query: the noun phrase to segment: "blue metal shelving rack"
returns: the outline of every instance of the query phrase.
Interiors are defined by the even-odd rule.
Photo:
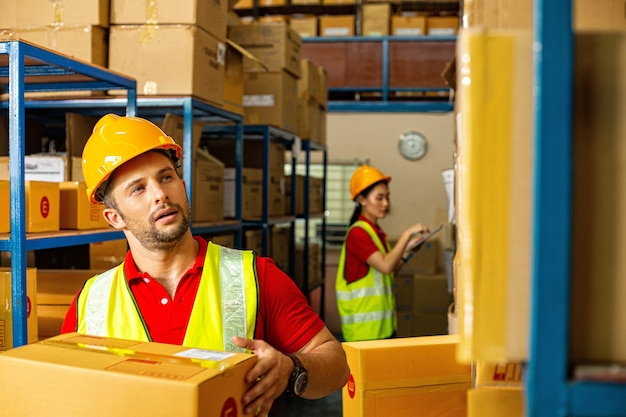
[[[525,386],[527,395],[526,414],[533,417],[614,417],[626,415],[626,387],[619,384],[577,382],[569,379],[568,370],[570,267],[570,254],[572,182],[572,161],[573,35],[571,14],[572,0],[534,0],[534,65],[535,133],[533,263],[530,350]]]
[[[243,141],[243,116],[217,107],[190,96],[142,96],[137,98],[137,115],[152,120],[163,118],[167,112],[183,117],[183,177],[187,185],[187,192],[190,203],[193,203],[193,152],[192,147],[194,122],[202,122],[206,124],[204,128],[210,131],[212,125],[221,126],[223,131],[227,131],[235,141],[236,163],[235,204],[236,211],[234,220],[227,220],[219,222],[201,223],[193,222],[191,226],[193,234],[200,234],[235,233],[235,245],[241,245],[241,190]],[[122,111],[124,104],[124,99],[118,98],[102,98],[88,99],[79,98],[61,101],[47,101],[39,100],[27,103],[28,108],[50,109],[67,111],[72,110],[85,114],[101,115],[105,109],[112,111]]]
[[[11,213],[25,213],[24,159],[25,141],[25,92],[44,91],[63,91],[123,89],[127,91],[126,114],[136,115],[136,81],[87,63],[77,61],[22,41],[0,42],[0,80],[8,94],[9,135],[10,141],[9,154]],[[61,237],[39,237],[35,239],[27,239],[24,215],[11,215],[11,231],[9,239],[0,239],[0,251],[11,251],[12,290],[13,346],[19,346],[27,343],[26,254],[28,250],[61,246],[60,241]],[[94,236],[90,236],[79,234],[70,239],[76,243],[93,240]],[[96,236],[101,240],[113,239],[116,233],[101,233]]]
[[[394,92],[413,92],[440,91],[451,92],[451,89],[418,87],[412,88],[391,88],[389,84],[389,73],[390,67],[389,62],[390,42],[456,42],[456,36],[355,36],[351,37],[307,37],[302,39],[302,43],[365,42],[380,42],[382,50],[381,71],[383,80],[379,86],[366,88],[357,86],[339,87],[329,88],[329,92],[352,92],[356,93],[371,92],[378,92],[382,95],[380,101],[328,101],[328,112],[384,112],[388,113],[409,112],[453,112],[453,96],[447,101],[426,101],[422,100],[390,101],[390,94]]]

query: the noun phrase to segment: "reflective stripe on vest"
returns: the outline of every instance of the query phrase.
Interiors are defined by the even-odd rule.
[[[234,335],[254,338],[258,303],[258,293],[254,253],[250,251],[241,251],[220,246],[209,242],[202,275],[183,342],[183,346],[232,351],[243,351],[232,343],[231,339]],[[90,279],[82,290],[78,300],[78,332],[87,334],[144,341],[150,341],[150,337],[125,278],[122,265]]]
[[[369,340],[380,339],[390,337],[396,328],[395,303],[393,291],[393,274],[383,274],[370,266],[366,276],[348,284],[344,276],[346,255],[346,243],[344,239],[340,257],[336,279],[336,286],[337,304],[340,316],[343,336],[346,341]],[[366,231],[378,248],[384,254],[388,253],[390,249],[389,244],[385,247],[373,229],[367,222],[357,221],[351,227],[348,232],[354,227],[361,227]]]

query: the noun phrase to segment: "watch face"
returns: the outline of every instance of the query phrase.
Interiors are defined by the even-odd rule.
[[[305,390],[308,382],[308,377],[307,373],[304,371],[297,375],[297,376],[294,383],[294,393],[296,396],[300,396]]]
[[[400,135],[398,143],[399,150],[402,156],[410,160],[417,160],[421,158],[426,154],[427,148],[427,142],[425,137],[421,133],[414,131],[410,131]]]

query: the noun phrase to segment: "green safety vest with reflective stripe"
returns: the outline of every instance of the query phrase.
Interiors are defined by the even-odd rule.
[[[336,279],[336,288],[337,304],[340,317],[343,336],[346,341],[353,341],[382,339],[390,337],[396,329],[395,301],[393,289],[394,283],[394,274],[384,274],[370,266],[367,275],[349,284],[344,276],[346,256],[346,238],[341,251]],[[385,247],[372,227],[364,221],[357,221],[349,228],[348,234],[353,227],[361,227],[368,233],[380,251],[384,254],[388,253],[391,249],[389,245]]]
[[[225,351],[243,351],[231,342],[231,336],[253,338],[256,324],[258,301],[258,290],[256,274],[255,257],[252,251],[242,251],[228,248],[208,242],[206,257],[200,282],[183,342],[183,346]],[[149,333],[126,280],[122,264],[88,280],[78,297],[77,306],[77,332],[85,334],[143,341],[152,341]]]

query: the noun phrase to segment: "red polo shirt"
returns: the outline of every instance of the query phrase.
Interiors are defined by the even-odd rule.
[[[289,277],[275,265],[271,258],[257,257],[256,265],[259,287],[259,304],[254,338],[264,340],[279,351],[286,352],[295,352],[301,348],[324,327],[324,323],[312,309],[303,294]],[[199,249],[195,264],[184,274],[179,283],[173,300],[163,286],[147,274],[138,272],[130,251],[126,255],[124,269],[127,280],[153,341],[181,345],[183,340],[199,284],[207,248],[207,241],[199,237],[195,237],[199,244]],[[62,327],[62,333],[74,332],[77,328],[76,297],[69,309]]]
[[[344,274],[348,284],[364,277],[369,272],[369,266],[366,261],[374,253],[379,251],[379,249],[366,231],[360,227],[353,227],[348,234],[346,241],[346,257]],[[386,245],[386,234],[379,226],[373,223],[363,216],[359,216],[358,220],[364,221],[371,225],[373,229],[377,234],[383,245]]]

